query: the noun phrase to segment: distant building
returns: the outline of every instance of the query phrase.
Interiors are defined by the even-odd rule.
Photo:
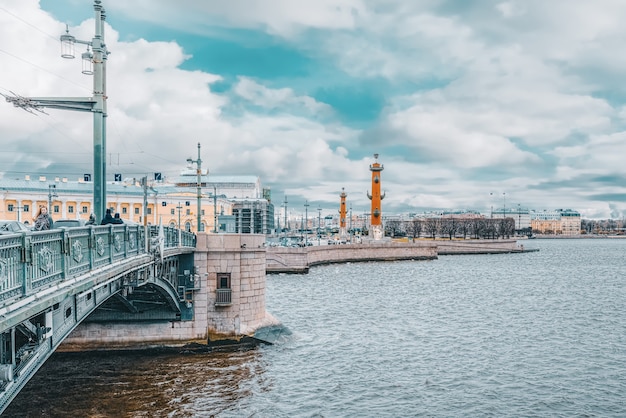
[[[579,235],[581,230],[581,214],[571,209],[558,209],[553,211],[541,211],[539,212],[531,211],[531,227],[534,232],[544,234],[567,235]]]
[[[149,180],[145,188],[139,179],[129,179],[107,182],[107,198],[106,207],[117,213],[126,221],[143,223],[145,210],[145,222],[154,225],[161,223],[197,233],[197,175],[195,170],[183,170],[180,176],[170,179],[153,181]],[[201,221],[205,232],[219,232],[221,228],[219,218],[224,216],[224,232],[233,230],[242,233],[271,233],[274,226],[274,207],[267,197],[271,196],[268,189],[262,189],[260,179],[255,176],[211,176],[201,175]],[[51,179],[41,176],[35,181],[28,175],[23,179],[0,179],[0,219],[27,221],[31,222],[40,206],[49,206],[49,211],[54,220],[63,219],[88,219],[93,210],[93,183],[82,178],[74,181],[57,177]]]
[[[523,230],[531,227],[531,211],[527,208],[512,206],[505,208],[500,208],[493,210],[492,215],[493,218],[510,218],[514,219],[515,223],[515,229],[519,231],[519,230]]]

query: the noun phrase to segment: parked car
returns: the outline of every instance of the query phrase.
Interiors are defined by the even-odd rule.
[[[15,233],[29,232],[32,230],[28,226],[21,222],[12,220],[0,220],[0,235],[12,234]]]
[[[53,222],[53,228],[66,228],[81,227],[85,226],[86,222],[85,220],[81,219],[60,219]]]

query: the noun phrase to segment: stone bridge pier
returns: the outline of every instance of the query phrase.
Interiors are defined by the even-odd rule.
[[[128,349],[166,347],[180,347],[191,344],[210,347],[226,345],[265,342],[272,342],[281,323],[265,311],[266,260],[265,236],[248,234],[198,234],[193,260],[194,287],[185,292],[186,304],[194,314],[188,318],[161,318],[138,313],[133,316],[127,313],[119,320],[109,317],[105,320],[88,318],[75,329],[56,351],[71,351],[109,349]],[[92,315],[98,319],[98,310]]]

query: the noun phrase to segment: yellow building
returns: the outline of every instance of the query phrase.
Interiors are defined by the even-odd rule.
[[[184,170],[180,176],[168,181],[147,181],[144,186],[140,180],[134,179],[107,183],[107,207],[114,213],[119,213],[121,218],[127,222],[169,225],[197,233],[198,206],[197,177],[194,170],[192,177]],[[40,206],[47,206],[53,220],[66,219],[80,219],[87,220],[92,212],[93,190],[93,183],[79,179],[75,181],[58,177],[51,179],[42,176],[35,180],[26,175],[23,179],[0,179],[0,219],[9,220],[17,220],[31,224]],[[228,219],[235,215],[232,232],[252,232],[247,228],[237,226],[251,224],[245,216],[250,212],[245,209],[253,201],[255,207],[261,208],[256,215],[257,223],[261,223],[258,219],[262,217],[263,222],[261,227],[255,229],[256,233],[269,233],[273,226],[273,205],[263,196],[258,177],[250,176],[211,176],[211,182],[207,176],[201,176],[200,220],[206,233],[217,232],[224,229],[219,218]]]

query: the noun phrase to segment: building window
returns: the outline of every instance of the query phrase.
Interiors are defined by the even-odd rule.
[[[190,209],[186,209],[186,215],[190,215]]]
[[[88,207],[86,206],[82,206],[82,213],[84,214],[88,213]]]
[[[127,211],[127,207],[122,207],[122,214],[127,214],[128,210]]]
[[[12,204],[8,204],[8,212],[13,212],[14,210],[14,205]]]
[[[68,213],[74,213],[74,206],[70,205],[69,207],[68,205]]]
[[[217,288],[220,289],[230,289],[231,287],[231,274],[229,273],[217,273]]]
[[[171,215],[174,215],[175,213],[175,209],[171,209],[170,213],[171,211]]]
[[[216,298],[215,305],[224,307],[232,305],[231,273],[217,273],[216,294]]]
[[[148,215],[152,214],[152,208],[150,207],[147,208],[147,213]]]
[[[59,205],[54,205],[54,213],[58,213],[60,212],[60,208]]]
[[[135,215],[138,215],[139,213],[139,208],[137,207],[135,207],[134,210]]]
[[[191,230],[191,224],[190,222],[186,222],[185,225],[185,231],[190,232]]]
[[[201,215],[204,216],[205,215],[205,211],[203,208],[201,211]]]
[[[29,212],[29,208],[30,209],[28,204],[24,204],[26,205],[23,205],[23,211],[25,212]]]

